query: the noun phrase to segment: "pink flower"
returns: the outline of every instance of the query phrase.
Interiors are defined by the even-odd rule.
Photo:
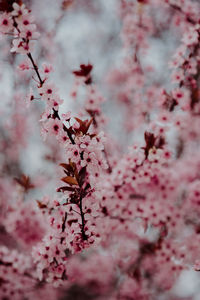
[[[6,13],[4,13],[0,15],[0,32],[4,33],[8,33],[12,30],[13,26],[11,16],[10,18],[10,14]]]
[[[50,134],[57,136],[62,131],[63,125],[61,121],[57,119],[48,119],[44,126],[45,130]]]
[[[196,60],[192,59],[194,60],[190,59],[187,65],[186,64],[186,69],[189,75],[190,74],[195,75],[197,73],[197,69],[198,65]]]
[[[54,98],[54,96],[56,93],[58,89],[56,88],[55,84],[51,83],[44,83],[42,87],[42,88],[39,89],[40,94],[42,97],[42,99],[46,100],[50,100]]]
[[[24,31],[31,30],[29,31],[34,31],[36,30],[36,26],[37,25],[33,24],[34,19],[32,15],[30,14],[23,14],[20,19],[17,19],[18,27],[20,31],[20,36]]]
[[[88,153],[84,152],[83,156],[84,160],[81,161],[81,166],[87,166],[87,170],[92,173],[92,174],[98,170],[98,161],[94,152]]]
[[[21,71],[28,70],[30,69],[30,65],[28,61],[26,60],[24,60],[24,61],[20,63],[18,67]]]
[[[14,4],[13,2],[13,11],[11,12],[12,16],[17,17],[22,17],[20,16],[25,15],[29,12],[28,11],[25,6],[24,4],[20,5],[15,2]]]
[[[175,70],[172,74],[171,79],[172,77],[172,83],[179,83],[184,80],[184,71],[180,69],[181,70]]]
[[[79,163],[80,161],[80,150],[78,146],[76,145],[70,145],[68,149],[67,147],[68,155],[69,159],[70,158],[72,162]]]
[[[43,63],[42,65],[43,73],[46,75],[50,74],[53,70],[53,68],[51,64],[49,64]]]
[[[31,41],[28,43],[24,41],[22,40],[24,39],[14,39],[13,42],[13,46],[10,51],[12,52],[21,53],[19,54],[24,54],[24,55],[32,51],[33,49],[34,43],[35,42]]]
[[[71,116],[71,111],[66,112],[68,113],[62,114],[62,117],[65,122],[66,121],[70,120]]]
[[[190,28],[190,30],[186,33],[184,35],[182,39],[183,43],[187,46],[192,46],[197,44],[198,42],[198,40],[199,36],[197,32],[194,28]]]

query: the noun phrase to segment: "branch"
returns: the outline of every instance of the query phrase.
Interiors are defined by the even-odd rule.
[[[170,7],[176,10],[185,15],[186,19],[188,22],[194,25],[198,22],[196,22],[190,17],[188,15],[187,17],[180,7],[174,4],[170,4]]]
[[[81,217],[82,222],[81,229],[82,236],[83,240],[87,240],[87,237],[85,233],[85,220],[83,211],[82,206],[82,199],[83,199],[81,194],[80,199],[80,203],[79,205]]]
[[[35,71],[39,80],[41,86],[41,88],[44,82],[44,79],[43,81],[39,73],[38,68],[34,61],[31,53],[28,53],[27,55],[30,60]]]

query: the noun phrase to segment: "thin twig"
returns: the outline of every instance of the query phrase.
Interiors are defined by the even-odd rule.
[[[39,73],[37,65],[35,63],[31,53],[29,52],[27,55],[31,62],[36,73],[40,83],[41,86],[41,88],[44,82],[44,79],[43,81]]]

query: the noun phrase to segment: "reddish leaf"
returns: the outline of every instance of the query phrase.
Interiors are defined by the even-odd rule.
[[[69,164],[61,163],[60,166],[62,166],[64,169],[68,170],[68,168],[70,165]]]
[[[147,159],[149,152],[150,149],[154,147],[156,139],[153,133],[149,132],[146,131],[144,135],[145,140],[146,144],[144,148],[143,146],[142,149],[144,149],[145,155]]]
[[[165,141],[164,137],[161,136],[156,139],[156,143],[155,144],[156,148],[161,148],[165,145]]]
[[[20,178],[14,178],[15,181],[24,188],[25,192],[26,192],[30,189],[34,188],[34,186],[30,181],[30,180],[29,176],[27,176],[23,174],[22,174]]]
[[[90,73],[93,67],[91,64],[86,65],[82,64],[80,66],[80,70],[73,71],[73,74],[77,76],[83,77],[87,77]]]
[[[64,169],[65,174],[69,175],[67,176],[73,175],[72,178],[73,176],[74,178],[74,174],[75,176],[77,171],[76,164],[70,161],[69,160],[69,164],[63,163],[60,164],[60,167],[61,165]]]
[[[79,173],[79,180],[78,180],[80,188],[82,186],[85,180],[86,174],[86,166],[82,168]]]
[[[90,77],[85,80],[85,84],[88,85],[92,83],[92,78]]]
[[[83,121],[80,119],[76,117],[75,116],[75,120],[80,124],[80,127],[83,126],[84,121]]]
[[[62,181],[71,185],[78,185],[78,183],[76,179],[76,178],[69,176],[65,176],[67,177],[64,177],[61,179]]]
[[[79,129],[78,127],[78,132],[83,132],[81,133],[86,134],[89,129],[89,128],[93,121],[93,119],[92,117],[89,121],[87,120],[83,121],[78,118],[75,118],[75,119],[80,125]]]
[[[40,209],[47,208],[46,204],[44,204],[38,200],[37,201],[38,206]]]
[[[62,5],[62,9],[65,10],[66,10],[73,4],[74,0],[63,0]]]
[[[89,129],[91,124],[92,124],[93,120],[93,118],[92,118],[87,122],[86,127],[86,132],[84,133],[87,133]]]
[[[70,191],[74,191],[74,188],[72,187],[63,186],[63,187],[58,188],[57,191],[58,192]]]

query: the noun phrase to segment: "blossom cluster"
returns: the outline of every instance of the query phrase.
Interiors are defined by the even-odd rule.
[[[26,54],[32,51],[33,49],[34,44],[34,40],[38,39],[39,35],[39,34],[36,30],[36,25],[33,23],[34,21],[33,17],[28,9],[27,10],[24,4],[20,5],[14,2],[13,7],[13,11],[10,13],[6,13],[6,12],[1,15],[1,21],[0,19],[1,27],[1,32],[4,33],[12,33],[14,37],[13,43],[13,47],[11,49],[12,52],[20,53],[22,54]]]

